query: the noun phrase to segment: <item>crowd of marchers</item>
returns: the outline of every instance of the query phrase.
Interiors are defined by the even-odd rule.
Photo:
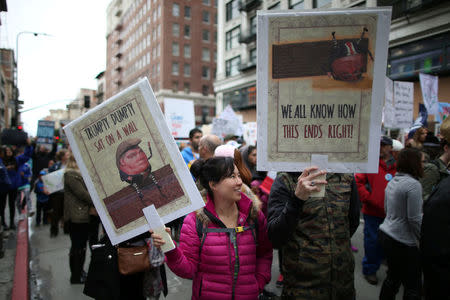
[[[357,298],[354,281],[354,263],[362,263],[363,277],[371,284],[378,285],[377,272],[382,262],[387,263],[387,275],[381,285],[379,299],[394,299],[403,285],[403,299],[450,299],[448,288],[450,281],[450,118],[442,123],[440,136],[436,136],[425,128],[418,128],[410,133],[404,145],[399,141],[386,136],[381,136],[378,172],[371,174],[330,173],[313,166],[298,172],[278,172],[274,180],[265,172],[257,171],[256,145],[249,145],[240,137],[230,135],[223,139],[211,134],[204,135],[198,127],[190,131],[188,145],[180,145],[181,154],[206,204],[203,208],[168,224],[167,231],[175,241],[176,248],[163,254],[160,248],[166,241],[152,230],[114,247],[106,235],[71,150],[54,146],[52,150],[28,141],[23,145],[3,145],[0,149],[0,201],[1,233],[14,230],[17,222],[16,213],[35,217],[34,226],[48,225],[50,237],[57,237],[61,228],[70,236],[69,269],[71,284],[84,284],[84,293],[95,299],[156,299],[168,294],[166,267],[180,277],[192,280],[192,299],[271,299],[276,297],[264,288],[270,282],[273,250],[277,249],[280,271],[277,286],[282,288],[282,299],[352,300]],[[119,267],[118,247],[143,247],[148,250],[149,264],[144,271],[124,273]],[[122,146],[116,162],[122,176],[131,182],[141,179],[147,170],[130,164],[129,156],[144,153],[137,142]],[[364,257],[362,262],[355,262],[353,252],[359,250],[352,246],[350,240],[360,224],[360,218],[364,219]],[[41,179],[43,175],[64,169],[64,189],[50,193]],[[85,261],[88,246],[92,257],[86,273]],[[31,204],[31,192],[36,193],[36,202]],[[314,195],[323,188],[325,192],[321,198]],[[9,205],[9,220],[5,220],[5,210]],[[0,242],[0,257],[4,250]]]

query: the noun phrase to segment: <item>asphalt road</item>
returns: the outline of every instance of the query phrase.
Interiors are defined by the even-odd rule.
[[[36,227],[34,218],[29,218],[30,248],[30,275],[31,299],[36,300],[42,299],[49,300],[57,300],[61,299],[68,300],[91,299],[82,293],[83,285],[71,285],[69,281],[70,275],[68,261],[70,242],[69,236],[61,233],[55,238],[50,238],[49,227],[47,226]],[[380,288],[386,272],[386,268],[383,264],[378,272],[378,276],[380,280],[379,284],[375,286],[368,284],[362,276],[362,268],[361,263],[363,255],[363,223],[361,223],[352,240],[352,244],[360,250],[355,254],[355,286],[357,293],[357,300],[373,300],[378,299]],[[179,278],[175,275],[167,268],[168,276],[169,296],[165,299],[191,299],[191,281]],[[272,280],[266,289],[277,295],[281,295],[281,289],[276,287],[275,283],[279,275],[278,268],[278,259],[277,252],[274,250],[274,258],[272,266]],[[88,251],[85,267],[86,271],[88,269],[89,259],[90,255]],[[3,269],[0,273],[0,281],[4,272],[12,272],[11,271]],[[402,291],[396,298],[401,300]]]

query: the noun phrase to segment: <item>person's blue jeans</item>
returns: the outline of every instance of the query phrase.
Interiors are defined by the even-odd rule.
[[[371,275],[376,273],[379,268],[384,256],[382,248],[378,240],[378,230],[384,218],[377,217],[363,214],[364,220],[364,245],[365,255],[362,261],[364,275]]]

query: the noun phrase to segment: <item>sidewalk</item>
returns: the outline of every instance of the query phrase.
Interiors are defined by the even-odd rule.
[[[5,253],[3,258],[0,259],[0,299],[2,300],[11,299],[14,275],[14,267],[16,251],[16,231],[8,231],[4,231],[3,241]],[[9,221],[9,212],[7,217]]]

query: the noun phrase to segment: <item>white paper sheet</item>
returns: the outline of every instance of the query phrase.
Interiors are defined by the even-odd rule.
[[[156,210],[155,206],[151,205],[143,209],[143,212],[147,221],[149,225],[149,228],[153,230],[154,232],[155,233],[163,237],[164,241],[166,242],[165,244],[161,246],[161,249],[164,253],[169,251],[175,248],[175,246],[171,237],[165,230],[165,226],[162,220]]]

